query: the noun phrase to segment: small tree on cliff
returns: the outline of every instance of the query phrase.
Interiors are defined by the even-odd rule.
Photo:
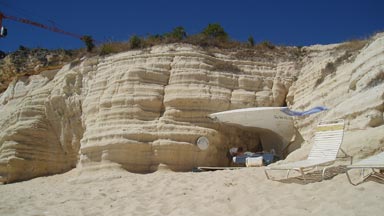
[[[131,37],[129,41],[129,42],[131,49],[141,48],[142,44],[143,44],[142,39],[135,35]]]
[[[91,52],[95,46],[94,43],[94,41],[92,37],[88,35],[86,35],[81,38],[81,39],[85,44],[87,48],[87,52]]]
[[[180,41],[185,38],[186,38],[187,34],[184,28],[185,27],[179,26],[175,28],[174,28],[172,32],[171,32],[169,36],[179,41]]]
[[[172,31],[161,36],[161,40],[166,43],[172,43],[179,42],[186,38],[187,36],[187,34],[184,28],[185,27],[179,26],[177,27],[175,27]]]
[[[249,36],[248,41],[249,45],[253,47],[254,45],[254,40],[253,36]]]
[[[203,30],[202,34],[211,39],[218,39],[222,41],[226,41],[228,39],[228,35],[225,31],[223,27],[219,24],[217,23],[213,23],[215,24],[208,24],[208,26]]]

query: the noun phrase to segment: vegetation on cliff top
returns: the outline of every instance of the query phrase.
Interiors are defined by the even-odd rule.
[[[221,25],[217,23],[210,24],[199,33],[190,35],[186,31],[183,26],[178,26],[171,31],[163,34],[148,35],[145,37],[141,37],[134,35],[126,42],[117,42],[111,41],[101,45],[94,51],[96,54],[105,55],[113,53],[116,53],[133,49],[137,49],[149,47],[162,44],[179,43],[185,43],[195,45],[204,48],[234,49],[255,48],[264,47],[270,49],[274,49],[275,45],[268,41],[264,41],[256,45],[252,36],[249,37],[248,42],[241,42],[232,40]]]
[[[180,43],[191,44],[202,48],[209,53],[222,53],[231,57],[244,60],[269,62],[279,60],[297,61],[305,54],[305,50],[300,47],[277,46],[268,41],[262,41],[257,44],[251,35],[246,42],[240,42],[232,39],[219,23],[210,24],[199,33],[189,35],[185,29],[181,26],[175,27],[172,31],[162,34],[147,35],[146,37],[142,37],[135,35],[131,36],[128,41],[122,42],[110,41],[95,47],[87,46],[87,49],[84,48],[76,50],[50,50],[38,48],[30,49],[22,46],[15,52],[8,55],[7,57],[3,56],[0,60],[0,92],[3,92],[11,81],[16,77],[37,74],[42,71],[60,67],[65,64],[85,56],[90,56],[105,55],[137,49],[141,49],[163,44]],[[350,56],[353,51],[360,49],[365,42],[359,42],[353,41],[351,42],[342,44],[339,48],[345,50],[351,50],[346,55]],[[217,69],[224,69],[223,68],[234,70],[226,65],[216,65]],[[329,65],[324,72],[324,76],[328,75],[332,65]],[[323,80],[319,80],[319,85]]]
[[[35,75],[47,70],[59,69],[65,64],[80,56],[79,55],[79,51],[65,50],[61,49],[57,50],[51,50],[40,48],[31,49],[23,46],[20,46],[18,50],[8,55],[0,60],[0,93],[4,91],[12,80],[18,77],[25,76]]]

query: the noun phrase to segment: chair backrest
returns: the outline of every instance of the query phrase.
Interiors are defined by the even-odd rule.
[[[336,159],[340,147],[343,140],[344,130],[344,120],[338,120],[331,122],[322,122],[317,126],[313,146],[309,154],[308,159],[334,160]]]

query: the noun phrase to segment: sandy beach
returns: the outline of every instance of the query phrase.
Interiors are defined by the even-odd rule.
[[[149,174],[135,174],[127,172],[114,166],[102,170],[86,171],[73,170],[64,174],[38,178],[28,181],[4,185],[0,185],[0,215],[28,215],[32,216],[43,215],[147,215],[268,215],[367,215],[383,215],[384,187],[373,179],[369,179],[358,186],[352,186],[348,182],[345,174],[341,173],[321,182],[315,178],[306,183],[296,178],[279,181],[270,181],[265,177],[263,168],[246,168],[238,170],[229,170],[209,172],[186,172],[182,173],[162,170]]]
[[[350,184],[345,173],[346,161],[337,162],[322,181],[319,171],[309,174],[307,183],[294,177],[277,181],[268,180],[262,167],[256,167],[206,172],[191,172],[193,168],[199,166],[228,166],[227,153],[233,147],[243,147],[245,151],[270,153],[285,162],[305,159],[316,142],[325,144],[308,157],[318,162],[332,161],[336,156],[339,146],[356,161],[384,151],[384,33],[378,33],[367,40],[353,40],[337,44],[302,46],[276,46],[266,41],[254,46],[230,41],[226,44],[221,39],[213,43],[212,37],[204,38],[197,44],[182,40],[171,44],[167,42],[139,49],[128,44],[130,49],[108,53],[79,56],[67,62],[50,53],[20,46],[19,51],[5,57],[0,66],[0,105],[0,216],[226,216],[380,216],[384,215],[384,183],[371,178],[356,187]],[[316,124],[343,119],[343,125],[324,126],[318,130]],[[227,111],[237,115],[221,119],[216,114]],[[272,174],[276,177],[284,177],[285,171]],[[294,115],[286,115],[284,107],[288,107]],[[251,108],[253,115],[243,110]],[[315,114],[313,110],[320,107],[320,112]]]

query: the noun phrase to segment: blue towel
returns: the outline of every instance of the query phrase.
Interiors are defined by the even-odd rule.
[[[315,107],[309,110],[301,112],[297,111],[293,111],[286,107],[281,109],[281,111],[288,115],[293,116],[301,116],[308,115],[320,112],[327,110],[329,109],[327,108],[322,106],[319,106]]]
[[[246,158],[251,157],[259,157],[263,155],[261,154],[253,153],[255,154],[249,155],[241,155],[233,157],[233,162],[236,163],[244,163],[246,162]]]

